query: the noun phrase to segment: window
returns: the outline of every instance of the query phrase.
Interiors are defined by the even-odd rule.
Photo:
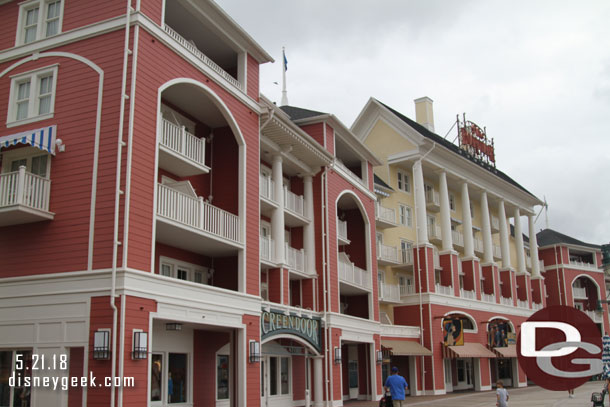
[[[408,174],[404,172],[398,170],[397,175],[397,185],[398,189],[404,192],[410,193],[410,183]]]
[[[412,227],[412,211],[411,207],[408,206],[403,204],[399,204],[399,222],[400,224],[405,226]]]
[[[164,257],[160,258],[159,274],[166,277],[171,277],[185,281],[189,281],[201,284],[211,284],[211,270],[201,266],[180,261]]]
[[[229,355],[217,355],[217,400],[222,400],[229,399],[229,360]]]
[[[61,32],[61,27],[63,11],[63,5],[61,0],[36,0],[22,4],[20,8],[19,17],[19,24],[16,45],[28,44],[34,41],[53,36]]]
[[[153,354],[151,360],[151,371],[150,375],[151,391],[151,396],[150,401],[162,401],[162,395],[161,391],[162,387],[162,381],[161,381],[163,370],[163,364],[162,355],[158,354]]]
[[[30,387],[19,386],[19,382],[12,386],[9,383],[9,378],[14,375],[22,378],[31,376],[31,366],[32,352],[29,350],[18,350],[14,351],[0,351],[0,406],[30,406]]]
[[[449,202],[450,210],[453,212],[457,211],[456,210],[455,196],[453,194],[449,194]]]
[[[7,123],[9,127],[45,119],[53,117],[56,82],[57,78],[57,65],[17,75],[12,77]]]
[[[404,264],[408,264],[411,262],[413,243],[409,241],[401,239],[400,244],[402,259],[402,263]]]
[[[472,218],[474,218],[475,214],[474,216],[474,208],[472,202],[472,201],[469,202],[469,206],[471,217]]]
[[[187,401],[187,355],[180,353],[169,353],[168,358],[168,376],[167,385],[168,403],[183,403]]]

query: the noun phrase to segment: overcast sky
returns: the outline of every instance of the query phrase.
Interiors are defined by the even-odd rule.
[[[279,104],[281,97],[281,75],[281,47],[285,45],[288,62],[288,97],[291,105],[333,113],[349,127],[371,95],[414,119],[413,99],[427,95],[433,99],[436,133],[444,136],[455,121],[456,114],[466,112],[468,119],[487,127],[488,135],[494,138],[498,167],[537,196],[548,201],[550,228],[588,242],[600,244],[610,242],[610,1],[554,1],[322,0],[216,0],[219,4],[275,58],[276,62],[261,67],[261,91]],[[537,223],[537,231],[545,226],[542,214]]]

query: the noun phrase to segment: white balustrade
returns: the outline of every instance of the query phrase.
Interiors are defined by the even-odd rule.
[[[390,223],[396,224],[396,214],[394,209],[387,208],[383,206],[378,202],[377,202],[375,207],[376,209],[376,216],[377,218]]]
[[[573,260],[570,260],[569,263],[571,265],[583,268],[593,269],[598,270],[597,266],[594,264],[586,262]]]
[[[513,299],[511,298],[509,298],[502,296],[500,298],[500,303],[504,305],[508,305],[512,306],[513,304]]]
[[[383,301],[400,302],[400,289],[398,285],[394,284],[387,284],[379,281],[378,290],[379,300]]]
[[[473,290],[466,290],[461,288],[460,291],[460,295],[462,298],[475,299],[476,299],[476,292]]]
[[[366,186],[362,178],[357,175],[350,170],[343,162],[337,159],[334,160],[334,165],[338,167],[342,170],[353,180],[362,185]]]
[[[340,280],[351,284],[367,290],[371,290],[371,281],[370,276],[368,272],[356,266],[352,263],[345,262],[344,260],[339,259],[339,276]]]
[[[268,176],[262,175],[264,174],[259,174],[259,186],[260,196],[274,202],[277,202],[275,195],[275,182]]]
[[[381,243],[377,243],[377,258],[380,260],[396,263],[398,263],[398,251],[396,247],[390,246],[385,245]]]
[[[474,251],[479,253],[483,253],[484,252],[484,248],[483,241],[480,239],[475,238],[474,240],[473,238]]]
[[[576,298],[582,299],[586,299],[587,297],[586,289],[583,287],[577,287],[573,286],[572,288],[573,292],[573,297]]]
[[[45,211],[49,211],[49,201],[51,181],[47,179],[31,173],[26,172],[26,166],[21,166],[18,171],[0,174],[0,208],[16,205],[22,205],[34,209]]]
[[[200,51],[197,47],[187,40],[166,24],[164,27],[165,32],[182,46],[190,52],[202,62],[217,73],[224,79],[239,89],[243,91],[243,85],[236,79],[229,74],[217,64]]]
[[[530,256],[527,256],[525,257],[526,261],[526,267],[529,269],[531,269],[532,265],[532,260]]]
[[[275,249],[274,240],[267,236],[260,236],[260,254],[261,260],[267,260],[265,261],[275,262]]]
[[[584,310],[583,312],[589,316],[593,321],[593,322],[598,323],[602,322],[601,312],[599,315],[597,312],[589,310]]]
[[[501,247],[497,245],[493,245],[492,247],[493,253],[493,257],[498,259],[502,257],[501,252]]]
[[[435,292],[439,294],[448,295],[454,295],[454,292],[453,287],[448,286],[444,286],[440,284],[436,283],[435,286]]]
[[[284,202],[285,208],[301,216],[305,216],[304,207],[305,207],[304,203],[304,199],[302,195],[298,195],[290,191],[284,186]]]
[[[415,287],[412,285],[401,285],[400,288],[400,294],[401,296],[413,294],[415,293]]]
[[[462,247],[464,246],[464,238],[462,232],[461,232],[457,230],[452,230],[452,237],[453,243],[455,246]]]
[[[428,232],[428,236],[430,240],[442,240],[441,227],[428,224],[427,227]]]
[[[496,297],[494,294],[490,294],[482,293],[482,301],[483,301],[491,303],[495,303],[496,301]]]
[[[491,216],[491,228],[494,230],[499,230],[499,218],[495,217],[496,216]]]
[[[185,126],[179,126],[165,119],[162,119],[162,130],[160,143],[163,146],[198,164],[205,166],[205,138],[198,138],[186,130]]]
[[[157,215],[211,234],[220,237],[239,243],[241,243],[240,224],[239,217],[226,211],[212,205],[204,201],[202,197],[195,198],[159,183],[157,194]]]
[[[529,304],[528,301],[518,300],[517,301],[517,306],[521,308],[529,308]]]
[[[436,190],[430,189],[429,189],[425,191],[425,194],[426,204],[438,206],[440,206],[440,199],[439,194]]]
[[[433,265],[435,269],[440,269],[440,256],[439,252],[438,252],[435,247],[433,254]]]
[[[413,253],[412,249],[402,249],[401,252],[401,260],[402,264],[407,265],[412,265],[413,263]]]
[[[342,221],[338,219],[337,221],[337,225],[339,238],[340,238],[347,241],[349,240],[347,236],[347,223],[346,221]]]
[[[297,271],[301,272],[305,272],[305,257],[303,249],[297,249],[293,248],[286,244],[285,249],[286,261],[289,267]]]
[[[538,303],[532,302],[532,309],[537,311],[538,310],[542,309],[542,304]]]

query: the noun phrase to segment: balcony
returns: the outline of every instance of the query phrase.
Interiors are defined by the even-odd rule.
[[[348,222],[337,219],[337,227],[338,239],[339,245],[345,245],[350,244],[350,241],[347,236],[347,223]]]
[[[482,240],[480,239],[474,238],[473,240],[474,252],[477,254],[482,255],[484,252],[484,245]]]
[[[464,238],[462,232],[456,230],[452,230],[452,239],[454,247],[462,248],[463,250],[464,246]]]
[[[503,296],[500,296],[500,302],[502,305],[513,306],[513,300],[512,298],[508,298]]]
[[[338,261],[339,269],[339,279],[341,283],[345,283],[350,286],[366,291],[370,291],[372,286],[370,274],[367,271],[356,266],[352,263],[346,260],[346,255],[340,252]]]
[[[462,288],[460,288],[460,297],[463,298],[472,299],[476,299],[476,292],[473,290],[466,290]]]
[[[494,244],[492,247],[493,253],[493,258],[496,260],[500,260],[502,257],[501,251],[501,247],[499,246]]]
[[[204,201],[202,197],[194,196],[162,184],[158,184],[157,195],[157,223],[156,227],[157,241],[197,253],[208,255],[220,255],[233,253],[239,248],[243,247],[241,236],[241,227],[239,217]]]
[[[25,166],[21,166],[18,171],[0,174],[0,226],[5,226],[29,223],[53,219],[55,214],[49,211],[49,201],[51,182],[50,180],[31,173],[27,172]]]
[[[378,264],[383,265],[396,265],[400,264],[397,247],[389,246],[379,243],[377,245],[377,256]]]
[[[454,292],[453,287],[448,286],[444,286],[440,284],[436,283],[435,286],[435,292],[438,294],[448,295],[453,296],[454,294]]]
[[[574,260],[570,260],[569,263],[572,267],[573,266],[580,268],[583,268],[591,270],[599,271],[600,269],[594,264],[586,262]]]
[[[179,126],[165,119],[161,119],[161,134],[159,140],[159,167],[181,177],[184,177],[208,173],[211,169],[205,165],[205,148],[206,140],[203,138],[197,138],[186,130],[184,126]]]
[[[587,299],[586,289],[583,287],[572,287],[573,294],[573,298],[576,299]]]
[[[499,231],[499,218],[495,217],[496,216],[491,216],[490,222],[491,228],[491,232],[494,233],[498,233]]]
[[[347,175],[349,179],[356,183],[361,185],[368,189],[367,185],[365,184],[364,180],[354,173],[339,159],[335,158],[333,165],[339,169],[339,170]]]
[[[260,236],[260,260],[270,263],[275,263],[275,251],[274,240],[267,236]]]
[[[433,265],[435,270],[440,270],[442,269],[440,265],[440,255],[437,249],[435,248],[434,247],[433,258]]]
[[[481,293],[482,301],[490,303],[496,303],[496,298],[495,294],[491,294]]]
[[[518,300],[517,301],[517,307],[522,308],[524,308],[529,309],[529,305],[528,301]]]
[[[277,200],[275,196],[275,182],[268,176],[259,173],[259,194],[261,198],[270,202],[275,206],[277,205]]]
[[[412,285],[404,285],[400,286],[400,295],[403,296],[414,294],[415,294],[415,287]]]
[[[305,265],[305,255],[303,249],[297,249],[293,248],[287,244],[285,246],[285,252],[286,262],[289,268],[293,270],[298,272],[305,273],[306,269]]]
[[[542,304],[538,303],[532,302],[532,309],[536,311],[542,309]]]
[[[435,212],[439,212],[440,210],[440,202],[439,193],[436,191],[432,189],[427,189],[425,192],[426,207],[428,211]]]
[[[203,64],[210,68],[214,71],[230,84],[243,91],[243,85],[236,79],[209,58],[194,45],[192,41],[188,41],[168,25],[165,23],[164,28],[165,32],[174,40],[176,41],[179,46],[192,55]]]
[[[305,207],[304,198],[302,195],[298,195],[292,192],[285,187],[284,188],[284,196],[285,218],[285,222],[287,226],[297,227],[309,222],[310,220],[306,217],[305,212]]]
[[[387,284],[379,281],[378,292],[379,302],[401,303],[400,296],[401,295],[399,286],[395,284]]]
[[[413,250],[410,248],[406,249],[402,249],[398,251],[399,259],[399,264],[395,266],[394,265],[394,269],[401,270],[411,270],[413,267]]]
[[[383,206],[377,202],[375,206],[376,221],[376,225],[377,229],[383,229],[391,227],[397,227],[396,218],[396,213],[394,209],[387,208]]]
[[[430,225],[431,224],[427,225],[428,235],[429,241],[436,244],[442,244],[442,235],[440,226]]]
[[[594,311],[586,310],[581,311],[583,312],[592,319],[594,323],[602,323],[603,319],[602,316],[603,314],[602,313],[598,313]]]

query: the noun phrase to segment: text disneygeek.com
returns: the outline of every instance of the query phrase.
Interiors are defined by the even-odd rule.
[[[75,376],[71,377],[65,376],[61,377],[37,376],[32,377],[26,376],[14,372],[9,379],[9,386],[19,388],[29,388],[38,387],[45,388],[67,390],[71,387],[134,387],[135,383],[134,377],[104,377],[100,380],[90,372],[89,376]]]

